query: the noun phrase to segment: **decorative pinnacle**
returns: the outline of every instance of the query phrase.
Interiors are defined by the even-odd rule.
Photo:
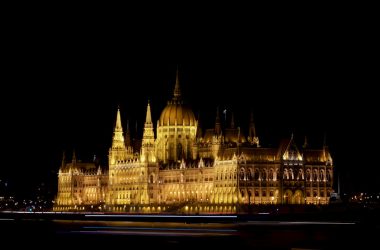
[[[122,131],[121,118],[120,111],[120,107],[118,107],[117,114],[116,124],[115,128],[115,132],[119,132]]]
[[[150,105],[150,101],[148,100],[147,110],[145,123],[147,124],[151,124],[152,123],[151,112]]]
[[[179,100],[181,97],[181,93],[179,81],[179,69],[177,65],[176,80],[174,92],[174,98],[172,99]]]

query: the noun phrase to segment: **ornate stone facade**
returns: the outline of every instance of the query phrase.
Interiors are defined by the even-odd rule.
[[[156,128],[157,134],[155,138],[150,106],[148,102],[141,149],[137,154],[132,147],[129,138],[125,141],[121,120],[120,109],[118,109],[112,144],[109,153],[109,165],[107,170],[96,169],[94,164],[77,163],[75,157],[69,165],[63,161],[58,177],[58,193],[54,210],[88,209],[90,206],[109,211],[140,212],[154,212],[233,213],[250,205],[263,204],[328,204],[333,183],[333,162],[327,147],[319,149],[309,149],[306,145],[300,150],[292,137],[281,142],[278,148],[264,148],[260,146],[252,115],[247,138],[235,125],[233,116],[229,128],[222,128],[218,111],[216,116],[215,127],[202,132],[192,110],[182,102],[178,73],[177,75],[174,95],[162,112]]]

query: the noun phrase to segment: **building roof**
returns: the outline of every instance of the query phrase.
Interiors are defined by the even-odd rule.
[[[159,121],[159,125],[162,126],[168,126],[168,125],[172,126],[176,124],[178,125],[189,126],[195,126],[196,124],[196,120],[193,111],[189,107],[185,105],[180,102],[174,101],[169,101],[167,106],[164,109],[161,114]]]

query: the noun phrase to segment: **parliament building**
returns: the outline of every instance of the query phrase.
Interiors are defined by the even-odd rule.
[[[248,208],[260,204],[328,204],[333,184],[333,163],[332,158],[326,146],[316,149],[310,149],[306,144],[298,148],[292,136],[280,142],[277,148],[263,148],[256,133],[252,113],[247,136],[235,124],[233,116],[229,126],[222,126],[219,111],[217,111],[214,127],[203,131],[190,107],[182,101],[179,78],[177,71],[176,81],[173,96],[161,113],[155,129],[152,121],[150,104],[148,101],[141,145],[138,150],[132,146],[129,133],[124,134],[120,111],[118,107],[112,142],[108,157],[108,167],[104,168],[93,163],[78,162],[74,153],[70,162],[63,158],[58,175],[58,191],[53,211],[65,211],[98,210],[112,212],[158,213],[234,213],[244,211]]]

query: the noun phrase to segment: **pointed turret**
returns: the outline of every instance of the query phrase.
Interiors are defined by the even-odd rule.
[[[146,116],[145,125],[148,124],[152,124],[151,111],[150,107],[150,103],[148,99],[147,111]]]
[[[215,134],[220,135],[221,133],[221,124],[220,120],[219,107],[217,107],[217,110],[215,122]]]
[[[256,145],[258,147],[260,147],[259,140],[258,136],[256,135],[256,131],[254,119],[253,112],[251,112],[250,116],[249,133],[249,139],[250,143]]]
[[[326,133],[324,133],[323,142],[323,158],[325,162],[327,159],[327,142],[326,144],[327,138]]]
[[[153,125],[152,121],[150,105],[149,101],[148,101],[146,117],[144,128],[142,144],[141,153],[141,161],[144,162],[146,161],[151,162],[155,162],[154,149],[154,136]]]
[[[253,112],[251,112],[250,117],[249,132],[249,137],[251,138],[256,137],[256,132],[255,125],[254,121]]]
[[[197,128],[197,138],[202,138],[203,136],[202,126],[200,118],[200,113],[198,113]]]
[[[173,100],[180,100],[181,98],[181,93],[179,81],[179,69],[177,65],[176,80],[174,91],[174,95]]]
[[[121,121],[120,109],[118,106],[116,122],[112,144],[112,148],[118,148],[123,149],[125,148],[123,132]]]
[[[76,157],[76,153],[74,148],[72,158],[72,166],[75,166],[77,161]]]
[[[123,132],[121,121],[120,110],[118,106],[116,121],[113,138],[112,141],[112,145],[109,151],[109,164],[112,165],[116,164],[119,161],[123,161],[129,158],[130,156],[126,150],[126,147]]]
[[[115,132],[120,132],[120,131],[122,132],[121,117],[120,113],[120,109],[118,106],[117,115],[116,124],[115,128]]]
[[[64,150],[63,152],[61,166],[62,170],[65,166],[66,164],[66,154]]]
[[[127,124],[125,136],[125,145],[126,147],[130,147],[131,145],[131,136],[129,124],[129,120],[127,120]]]
[[[307,148],[308,146],[307,136],[305,136],[304,141],[303,148]]]

